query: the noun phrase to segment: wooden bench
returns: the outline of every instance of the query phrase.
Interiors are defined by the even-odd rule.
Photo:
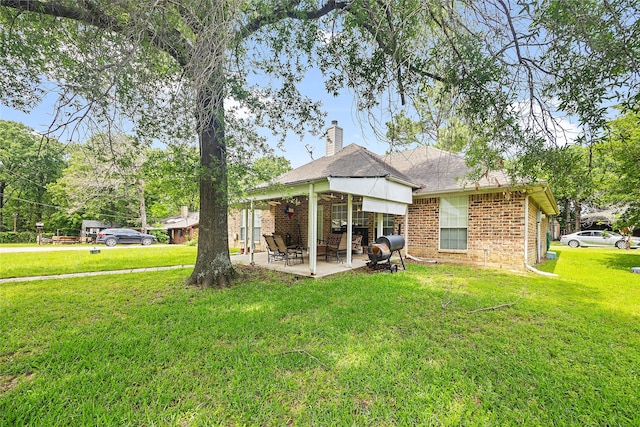
[[[80,237],[72,236],[53,236],[51,239],[53,244],[71,244],[80,243]]]

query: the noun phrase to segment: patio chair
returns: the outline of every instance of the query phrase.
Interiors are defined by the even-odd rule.
[[[363,249],[362,244],[363,236],[361,235],[353,235],[352,240],[352,249],[353,253],[357,253],[359,254],[363,253]]]
[[[281,252],[278,247],[273,236],[264,234],[263,237],[265,238],[268,256],[268,263],[271,263],[273,261],[285,261],[286,264],[287,255],[286,252]]]
[[[343,259],[340,257],[341,253],[346,255],[347,247],[347,234],[345,233],[340,234],[336,233],[331,233],[326,241],[326,251],[325,260],[327,261],[331,253],[335,255],[337,262],[343,262]]]
[[[274,233],[273,238],[274,240],[279,252],[284,254],[285,264],[290,266],[293,262],[302,264],[304,263],[303,252],[302,248],[297,246],[287,247],[282,236]]]

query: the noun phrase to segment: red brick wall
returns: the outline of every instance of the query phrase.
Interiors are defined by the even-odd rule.
[[[229,209],[228,222],[228,243],[230,248],[241,248],[243,245],[240,240],[241,232],[241,215],[240,210],[236,209]]]
[[[394,233],[398,228],[398,224],[402,224],[402,235],[408,226],[408,251],[411,255],[427,260],[482,265],[501,268],[523,268],[525,253],[525,195],[517,191],[485,194],[473,194],[468,196],[468,249],[463,251],[447,250],[439,250],[439,222],[440,198],[434,197],[415,199],[413,204],[409,206],[409,224],[404,224],[404,216],[396,216],[395,220]],[[299,232],[303,246],[307,246],[308,236],[308,208],[307,197],[302,196],[297,198],[299,204],[289,202],[295,213],[290,219],[285,212],[286,201],[281,200],[280,204],[262,211],[262,234],[278,233],[286,237],[288,233],[295,243]],[[536,217],[538,206],[529,198],[527,257],[530,265],[535,265],[537,253],[537,237]],[[323,227],[324,235],[317,238],[324,239],[331,231],[331,205],[338,202],[319,200],[318,204],[324,207]],[[230,246],[236,233],[240,235],[240,217],[237,211],[235,215],[230,215]],[[544,217],[541,223],[540,235],[542,254],[546,253],[546,233],[549,228],[549,218]],[[369,241],[375,240],[374,231],[376,224],[376,214],[369,214]]]
[[[527,259],[529,265],[533,266],[537,263],[538,255],[538,249],[540,252],[540,259],[544,260],[546,256],[546,235],[549,230],[550,232],[550,219],[545,216],[540,223],[540,231],[538,235],[537,226],[537,213],[540,207],[529,197],[529,215],[528,213],[529,224],[527,248]]]
[[[228,222],[228,232],[229,248],[244,248],[244,242],[241,238],[241,224],[242,226],[241,210],[237,209],[229,209]],[[274,229],[273,222],[273,216],[270,210],[262,210],[261,227],[261,234],[272,234]],[[265,250],[265,243],[263,238],[261,236],[260,242],[256,244],[255,250],[259,252]]]
[[[475,194],[469,196],[468,215],[468,250],[439,250],[439,216],[440,198],[426,198],[414,200],[414,204],[409,207],[408,250],[409,254],[421,258],[443,262],[451,262],[483,265],[501,268],[522,268],[524,259],[524,196],[518,192]]]

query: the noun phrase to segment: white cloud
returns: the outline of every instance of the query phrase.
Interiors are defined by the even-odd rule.
[[[515,111],[519,114],[522,128],[528,129],[544,139],[549,147],[554,146],[561,147],[574,144],[578,138],[582,133],[581,129],[567,116],[556,110],[552,101],[550,106],[541,106],[537,101],[525,100],[514,105]]]

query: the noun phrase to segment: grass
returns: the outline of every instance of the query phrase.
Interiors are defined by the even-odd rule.
[[[629,268],[640,264],[640,251],[554,248],[560,255],[556,263],[544,265],[561,275],[555,278],[443,265],[410,265],[408,271],[395,274],[358,271],[322,279],[302,279],[245,269],[238,285],[224,290],[205,290],[181,285],[189,272],[181,270],[110,277],[0,284],[0,425],[274,425],[483,425],[639,425],[640,325],[640,276],[629,273]],[[475,310],[512,303],[509,307],[483,311]]]
[[[83,272],[117,270],[178,265],[189,265],[195,263],[197,247],[193,246],[177,245],[154,245],[149,247],[129,246],[123,246],[112,248],[106,248],[102,246],[95,246],[101,253],[91,255],[90,251],[94,246],[86,246],[86,250],[60,250],[45,252],[0,253],[0,278],[22,277]]]

